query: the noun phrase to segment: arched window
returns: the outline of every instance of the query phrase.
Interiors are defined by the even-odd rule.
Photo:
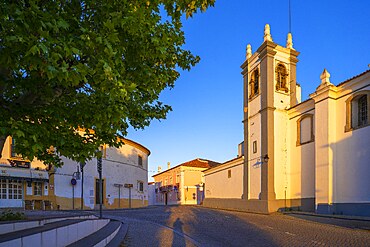
[[[287,83],[287,74],[288,76],[286,69],[284,65],[280,64],[278,64],[278,66],[276,68],[276,90],[279,91],[283,91],[288,92]]]
[[[313,114],[306,114],[302,116],[297,120],[297,146],[298,146],[309,143],[314,141],[314,131]]]
[[[368,90],[364,90],[366,91],[361,91],[356,93],[347,99],[346,104],[346,122],[345,131],[349,131],[355,129],[364,127],[369,126],[370,122],[370,107],[369,109],[370,101],[370,91]]]
[[[368,124],[368,115],[367,113],[368,109],[367,99],[367,95],[363,95],[359,97],[358,101],[358,105],[357,109],[358,113],[358,126],[363,126]]]
[[[258,69],[255,69],[252,73],[252,74],[250,82],[250,98],[251,98],[258,94],[259,92],[259,74]]]

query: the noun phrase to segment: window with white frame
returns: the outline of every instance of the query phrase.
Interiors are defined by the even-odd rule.
[[[38,196],[42,196],[43,183],[41,182],[34,182],[34,186],[33,195]]]
[[[345,131],[351,131],[351,130],[369,126],[370,122],[370,90],[363,90],[365,91],[361,91],[354,94],[346,100],[346,122]]]
[[[20,181],[14,180],[8,180],[8,198],[11,199],[22,199],[22,183]]]
[[[143,192],[144,190],[143,186],[144,187],[143,185],[145,184],[141,181],[137,181],[137,189],[139,192]]]
[[[23,197],[22,182],[17,180],[9,180],[4,179],[0,180],[0,199],[22,199]]]
[[[1,179],[0,182],[0,199],[7,199],[7,180],[5,179]]]

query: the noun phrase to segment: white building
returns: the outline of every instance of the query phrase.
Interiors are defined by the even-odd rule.
[[[2,193],[0,197],[0,207],[24,207],[28,209],[80,209],[82,205],[84,209],[93,209],[98,207],[99,203],[99,188],[98,184],[99,178],[96,159],[89,160],[83,168],[83,176],[81,172],[81,164],[65,158],[63,158],[64,165],[60,168],[53,168],[47,172],[44,165],[38,161],[24,161],[10,152],[12,144],[11,137],[9,137],[4,147],[0,168],[1,172],[0,177]],[[142,207],[148,205],[148,189],[147,185],[148,177],[148,158],[150,151],[142,145],[128,139],[124,139],[124,145],[119,148],[109,147],[104,147],[103,152],[102,166],[103,190],[103,207],[108,209],[134,207]],[[83,177],[83,205],[81,204],[82,186],[82,175]],[[14,186],[17,186],[17,194],[13,195],[15,193]]]
[[[310,95],[308,100],[301,102],[301,88],[296,82],[296,66],[299,53],[293,47],[292,36],[288,33],[286,48],[273,42],[268,24],[265,28],[264,41],[254,54],[248,44],[246,59],[241,67],[244,80],[244,154],[243,179],[238,178],[243,190],[241,198],[234,199],[227,195],[216,198],[206,198],[204,205],[212,207],[220,207],[259,212],[273,212],[287,207],[321,213],[364,215],[370,215],[370,181],[367,177],[370,173],[370,70],[334,86],[330,81],[330,75],[325,69],[321,75],[317,90]]]
[[[218,198],[237,199],[241,199],[243,195],[243,185],[242,187],[243,176],[244,156],[239,156],[236,158],[228,161],[215,167],[208,169],[203,172],[205,177],[205,183],[204,187],[205,193],[205,198]]]

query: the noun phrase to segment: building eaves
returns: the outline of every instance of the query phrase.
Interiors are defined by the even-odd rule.
[[[346,80],[338,84],[337,87],[341,86],[346,83],[354,79],[362,76],[365,75],[365,74],[370,72],[370,68],[369,70],[367,70],[361,73]]]

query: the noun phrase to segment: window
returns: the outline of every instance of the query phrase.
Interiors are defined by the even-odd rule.
[[[369,106],[370,102],[370,90],[364,90],[366,91],[361,91],[351,96],[346,102],[346,122],[345,131],[349,131],[355,129],[365,127],[369,125],[370,121],[370,110]]]
[[[145,184],[141,181],[138,181],[137,184],[137,189],[139,192],[143,192],[144,191],[143,188],[143,184]]]
[[[102,179],[102,190],[100,190],[100,180],[96,178],[95,181],[95,204],[100,204],[100,195],[102,195],[103,201],[102,199],[102,204],[104,204],[105,191],[104,184],[104,179]]]
[[[257,141],[253,141],[253,153],[257,153]]]
[[[180,181],[180,174],[177,174],[176,177],[176,183],[179,183]]]
[[[286,69],[284,65],[280,64],[278,64],[278,66],[276,68],[276,89],[277,91],[281,91],[288,92],[287,83],[287,74],[288,76]]]
[[[251,77],[251,79],[249,85],[250,83],[250,99],[259,93],[259,74],[258,69],[256,69],[252,72]]]
[[[173,179],[171,175],[170,180],[170,184],[173,184]]]
[[[231,170],[228,170],[228,178],[231,178]]]
[[[0,199],[7,199],[7,180],[3,179],[1,179],[0,182]]]
[[[4,179],[0,180],[0,199],[22,199],[23,197],[22,182],[15,180],[9,180]]]
[[[141,167],[143,167],[143,163],[142,156],[140,155],[138,155],[138,165]]]
[[[33,195],[38,196],[42,196],[43,183],[41,182],[34,182],[34,189],[33,193],[34,191]]]
[[[366,125],[368,123],[367,108],[368,108],[367,101],[367,95],[362,95],[358,100],[358,127]]]
[[[304,144],[309,143],[314,141],[313,120],[313,114],[306,114],[302,116],[297,120],[297,141],[296,145],[299,146]]]
[[[11,199],[22,199],[22,183],[20,181],[14,180],[8,180],[8,198]]]

